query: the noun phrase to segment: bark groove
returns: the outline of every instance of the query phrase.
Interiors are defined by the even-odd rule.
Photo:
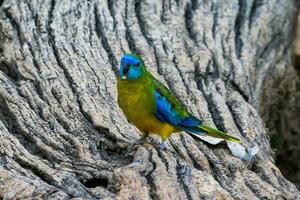
[[[5,0],[0,2],[0,199],[70,199],[78,197],[85,199],[290,199],[298,199],[300,194],[296,187],[282,176],[274,163],[272,150],[268,138],[268,133],[260,115],[269,116],[263,108],[264,99],[276,98],[269,86],[283,85],[288,87],[290,78],[300,81],[291,65],[290,47],[297,10],[297,2],[292,0],[248,0],[223,1],[169,0],[158,1],[148,0],[66,1],[50,0]],[[170,88],[175,94],[192,112],[206,123],[231,133],[243,139],[243,144],[247,147],[257,145],[261,151],[251,162],[243,161],[233,156],[225,145],[214,146],[195,139],[184,133],[173,134],[169,140],[166,152],[160,150],[154,145],[160,141],[157,137],[150,137],[151,142],[138,146],[130,153],[125,146],[139,138],[139,131],[129,124],[117,104],[116,71],[121,56],[127,52],[138,53],[143,57],[150,71]]]

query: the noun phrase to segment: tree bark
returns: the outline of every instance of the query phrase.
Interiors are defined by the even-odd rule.
[[[277,81],[272,80],[274,86],[277,84],[277,87],[272,87],[274,89],[269,89],[264,98],[266,100],[261,108],[262,118],[267,122],[266,124],[269,128],[271,135],[271,143],[276,153],[276,162],[283,175],[295,184],[298,189],[300,188],[300,162],[297,161],[300,156],[300,148],[299,144],[300,136],[300,125],[299,121],[300,111],[300,83],[299,79],[300,71],[300,14],[298,17],[297,36],[294,45],[294,60],[296,71],[299,73],[291,73],[284,78],[283,84],[278,87],[278,85]],[[278,96],[274,99],[274,95],[279,93],[280,97]]]
[[[136,0],[78,1],[66,0],[3,0],[0,11],[0,198],[7,199],[194,199],[300,199],[300,193],[294,185],[285,179],[275,165],[267,131],[258,111],[263,113],[264,97],[271,101],[278,96],[269,94],[271,86],[289,86],[291,76],[295,82],[299,80],[291,64],[291,52],[290,48],[297,10],[297,0],[202,1],[186,0]],[[184,133],[173,134],[168,141],[167,150],[160,150],[153,144],[159,141],[155,136],[152,142],[139,145],[130,153],[125,146],[140,138],[139,131],[128,122],[117,104],[116,71],[121,56],[129,51],[140,54],[151,72],[169,87],[194,115],[211,125],[240,137],[246,146],[257,145],[260,153],[249,163],[232,156],[226,145],[211,145],[195,139]]]

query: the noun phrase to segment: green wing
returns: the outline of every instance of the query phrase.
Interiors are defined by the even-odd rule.
[[[188,116],[189,114],[187,110],[182,103],[178,101],[175,97],[166,86],[165,86],[159,81],[153,77],[153,80],[154,90],[161,94],[161,96],[165,97],[168,102],[171,106],[171,109],[178,115],[183,118]]]
[[[239,139],[226,133],[210,127],[204,124],[198,119],[192,115],[188,113],[186,109],[174,96],[164,85],[154,78],[153,77],[153,81],[154,89],[153,94],[155,99],[156,105],[155,115],[159,120],[167,122],[173,125],[179,129],[183,130],[189,133],[197,136],[200,135],[207,135],[212,137],[219,138],[229,141],[236,142],[240,142]]]

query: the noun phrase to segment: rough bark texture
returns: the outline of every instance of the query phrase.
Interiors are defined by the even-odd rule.
[[[278,98],[269,87],[289,87],[291,76],[296,81],[295,71],[291,65],[291,49],[292,33],[296,17],[296,0],[238,0],[227,1],[145,0],[91,1],[79,0],[4,0],[0,9],[0,174],[0,198],[9,199],[67,199],[71,198],[84,199],[268,199],[300,199],[300,194],[294,185],[285,179],[274,164],[266,128],[258,112],[263,102]],[[140,138],[138,130],[128,123],[117,104],[116,79],[115,71],[120,56],[126,52],[134,52],[142,55],[150,71],[168,86],[193,114],[199,117],[205,122],[240,137],[246,146],[255,144],[259,146],[261,152],[249,163],[233,157],[225,145],[211,146],[182,133],[174,134],[168,141],[167,150],[163,151],[148,143],[139,146],[131,153],[126,153],[126,145]],[[154,136],[152,143],[159,142]]]
[[[270,95],[268,98],[272,97],[274,100],[269,102],[269,106],[266,106],[266,102],[262,107],[265,111],[269,108],[270,112],[262,112],[262,116],[270,130],[273,136],[271,142],[276,150],[277,158],[276,162],[285,177],[286,177],[296,185],[299,190],[300,186],[300,164],[299,160],[300,156],[300,144],[299,146],[300,137],[300,82],[298,77],[300,76],[300,14],[298,20],[297,36],[294,45],[294,63],[298,74],[291,74],[285,78],[285,84],[280,86],[279,92],[282,97],[280,98]]]

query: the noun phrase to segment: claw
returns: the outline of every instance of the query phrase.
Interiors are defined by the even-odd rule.
[[[159,144],[158,148],[161,150],[165,150],[167,145],[166,141],[165,140],[161,140],[163,141]]]
[[[141,145],[142,144],[146,141],[147,137],[147,136],[148,135],[144,136],[138,140],[132,143],[127,146],[127,153],[130,152],[132,152],[137,145]]]

